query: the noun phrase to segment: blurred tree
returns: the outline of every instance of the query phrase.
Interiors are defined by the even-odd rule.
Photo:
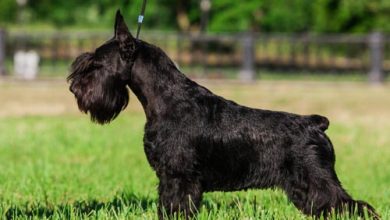
[[[213,32],[242,31],[285,32],[317,32],[321,33],[328,32],[370,32],[376,30],[390,33],[390,0],[263,0],[250,0],[242,1],[220,0],[211,0],[211,8],[207,30]],[[51,23],[57,26],[69,26],[108,27],[112,25],[114,14],[117,9],[121,8],[131,27],[135,29],[137,17],[141,6],[142,0],[45,0],[30,0],[26,7],[29,17],[28,22]],[[145,23],[145,27],[153,29],[165,29],[185,31],[199,30],[201,19],[200,0],[157,0],[148,2]],[[17,23],[17,7],[16,0],[0,0],[0,23]]]
[[[262,20],[261,18],[259,24],[262,30],[266,32],[303,32],[310,31],[310,27],[313,25],[311,21],[313,16],[311,9],[316,2],[312,0],[292,0],[288,1],[280,0],[262,0],[264,1],[262,9],[263,13]]]
[[[200,17],[200,11],[199,4],[200,0],[162,0],[157,3],[159,8],[164,7],[166,15],[162,14],[159,16],[167,16],[171,19],[168,21],[170,23],[170,27],[174,27],[183,32],[199,29]]]
[[[261,0],[245,2],[224,0],[215,0],[213,3],[213,16],[212,16],[210,29],[213,31],[246,31],[250,30],[259,31],[288,32],[299,32],[310,30],[312,17],[311,10],[312,6],[316,2],[311,0],[292,0],[288,1],[282,0]]]
[[[390,32],[390,0],[318,0],[317,1],[313,8],[314,15],[314,23],[311,29],[317,32],[364,32],[379,31]]]
[[[68,1],[56,0],[36,0],[28,2],[28,6],[33,13],[34,20],[48,21],[51,22],[57,26],[62,26],[76,24],[78,19],[82,20],[85,17],[76,17],[75,15],[80,14],[76,12],[81,10],[86,11],[87,7],[88,0],[84,1],[66,0]]]
[[[214,31],[239,31],[258,30],[260,22],[263,17],[263,12],[262,7],[264,3],[264,0],[241,1],[219,0],[212,1],[210,23],[209,30]]]
[[[0,22],[4,23],[5,22],[11,22],[16,20],[17,12],[17,4],[15,0],[1,0],[0,3]]]

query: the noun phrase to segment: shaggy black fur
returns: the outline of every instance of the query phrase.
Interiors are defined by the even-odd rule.
[[[148,160],[160,180],[158,189],[159,193],[159,217],[164,218],[164,210],[168,216],[179,213],[190,216],[196,213],[202,198],[202,193],[212,191],[233,191],[254,188],[282,188],[295,206],[307,215],[326,216],[333,210],[339,213],[346,211],[355,212],[359,215],[364,216],[364,208],[374,218],[379,218],[372,207],[365,202],[353,200],[342,187],[334,170],[335,158],[333,147],[325,132],[329,123],[326,117],[315,115],[304,116],[288,113],[249,108],[218,96],[188,78],[177,69],[175,65],[161,49],[132,37],[119,11],[116,16],[115,36],[93,52],[80,55],[72,65],[72,72],[68,78],[71,90],[77,99],[80,110],[91,115],[91,120],[102,124],[110,122],[125,108],[128,102],[128,86],[132,90],[142,104],[147,120],[145,127],[144,148]]]

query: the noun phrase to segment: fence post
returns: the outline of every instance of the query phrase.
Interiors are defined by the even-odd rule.
[[[303,50],[304,56],[303,54],[304,61],[303,59],[302,65],[304,68],[309,69],[310,65],[310,61],[309,40],[310,40],[309,38],[309,34],[305,33],[303,37]]]
[[[177,56],[176,60],[177,64],[179,67],[180,69],[182,65],[182,43],[181,43],[184,39],[184,38],[181,32],[176,35],[177,40],[176,38],[176,42],[177,49],[176,53],[177,51]]]
[[[242,65],[241,69],[239,73],[239,79],[244,82],[251,82],[255,80],[255,49],[254,38],[253,33],[249,32],[241,36],[241,41],[243,50],[242,61]]]
[[[383,63],[383,59],[384,41],[382,33],[378,32],[375,32],[369,35],[369,37],[368,42],[370,50],[370,71],[368,75],[369,81],[370,83],[374,84],[378,84],[383,82],[384,80]]]
[[[4,75],[6,74],[5,61],[5,46],[6,42],[5,41],[6,35],[6,31],[4,29],[0,29],[0,76]]]

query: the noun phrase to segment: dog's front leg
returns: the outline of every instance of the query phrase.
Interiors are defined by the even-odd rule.
[[[198,178],[177,174],[165,174],[160,175],[159,192],[159,204],[158,211],[159,219],[175,219],[180,216],[184,216],[186,220],[190,218],[197,212],[202,195],[202,190],[201,185]]]

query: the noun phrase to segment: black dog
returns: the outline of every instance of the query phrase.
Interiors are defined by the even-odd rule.
[[[318,217],[327,216],[333,211],[337,213],[349,211],[364,217],[364,208],[374,218],[379,218],[374,209],[366,202],[353,200],[342,187],[334,170],[335,156],[333,147],[325,132],[329,123],[326,118],[318,115],[303,116],[289,113],[255,109],[242,106],[218,96],[189,79],[177,69],[175,65],[161,49],[132,37],[119,11],[118,10],[115,25],[115,36],[91,53],[84,53],[77,58],[72,65],[71,73],[68,78],[71,84],[70,89],[77,99],[80,110],[91,115],[92,121],[102,124],[109,123],[127,106],[129,98],[127,86],[131,89],[142,104],[147,120],[145,127],[144,146],[147,159],[159,178],[159,218],[183,213],[187,218],[197,212],[203,192],[216,191],[233,191],[251,188],[282,188],[296,207],[306,214]]]

